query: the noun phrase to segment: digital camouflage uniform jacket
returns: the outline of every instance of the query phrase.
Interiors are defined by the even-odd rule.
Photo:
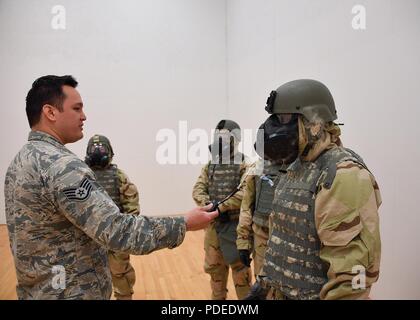
[[[109,299],[111,295],[111,276],[109,271],[107,250],[119,251],[134,254],[146,254],[158,249],[175,247],[182,243],[185,236],[186,226],[184,217],[151,218],[122,213],[103,189],[96,183],[94,174],[87,165],[52,136],[42,132],[32,131],[29,135],[29,141],[18,153],[8,168],[5,181],[5,194],[6,214],[10,243],[16,269],[17,281],[17,294],[19,299]],[[57,280],[56,270],[61,270],[60,276],[64,276],[65,284]]]

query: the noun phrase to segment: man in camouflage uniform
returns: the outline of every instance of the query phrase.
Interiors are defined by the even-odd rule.
[[[294,158],[293,152],[285,157],[279,159],[277,150],[278,148],[277,144],[282,142],[275,139],[270,145],[264,146],[264,140],[268,137],[272,137],[277,135],[276,128],[263,123],[259,128],[257,135],[257,140],[254,146],[257,153],[260,157],[254,164],[252,170],[253,175],[249,175],[246,180],[241,208],[240,217],[237,229],[238,238],[236,242],[241,260],[244,264],[250,266],[250,252],[252,251],[254,259],[254,274],[256,279],[260,272],[263,264],[269,233],[269,221],[268,217],[272,210],[272,203],[275,190],[280,179],[280,175],[285,174],[288,166]]]
[[[229,265],[232,270],[232,276],[238,298],[242,299],[250,289],[251,273],[248,267],[241,263],[235,243],[237,235],[236,228],[238,223],[240,206],[244,190],[240,188],[234,195],[218,207],[220,213],[218,218],[205,231],[205,263],[204,268],[211,278],[212,300],[226,300],[227,290],[227,282],[229,271]],[[193,198],[197,205],[204,205],[213,201],[220,201],[237,189],[248,168],[244,155],[236,150],[240,139],[240,128],[236,122],[229,120],[223,120],[217,125],[213,144],[209,147],[212,154],[212,160],[204,166],[198,179],[193,189]]]
[[[139,196],[137,188],[129,179],[127,175],[115,164],[111,163],[114,155],[113,149],[108,138],[102,135],[95,135],[89,139],[86,154],[85,161],[95,174],[97,182],[102,186],[115,203],[120,209],[121,213],[126,213],[138,215],[140,213]],[[115,298],[119,300],[132,300],[133,288],[136,280],[135,271],[130,262],[130,255],[123,252],[119,252],[109,251],[108,256]]]
[[[269,160],[258,159],[255,165],[255,171],[259,173],[261,169],[261,174],[249,175],[244,186],[244,190],[243,199],[241,205],[239,222],[237,228],[237,238],[236,243],[242,263],[250,267],[250,255],[251,251],[254,259],[254,274],[256,278],[262,267],[262,266],[267,245],[269,229],[268,221],[268,217],[271,212],[274,193],[279,179],[279,175],[284,173],[288,165],[275,163]]]
[[[379,189],[374,177],[362,160],[355,152],[342,146],[340,139],[340,129],[333,121],[337,119],[334,101],[327,87],[318,81],[304,79],[286,83],[271,93],[267,103],[266,110],[273,115],[266,120],[278,127],[278,135],[282,140],[280,153],[289,154],[291,150],[296,149],[296,159],[289,167],[276,188],[273,203],[273,211],[270,217],[270,234],[263,268],[258,277],[263,287],[270,288],[269,297],[276,299],[349,299],[368,298],[372,284],[378,280],[381,249],[379,227],[378,209],[381,203]]]
[[[81,97],[76,89],[77,83],[72,76],[45,76],[36,80],[29,91],[26,100],[26,110],[31,130],[28,141],[12,161],[6,174],[4,189],[5,193],[6,215],[11,250],[14,257],[17,279],[17,294],[19,299],[110,299],[112,287],[107,254],[108,249],[129,254],[146,254],[162,248],[173,248],[181,244],[187,230],[197,230],[206,226],[216,216],[218,212],[206,212],[211,206],[193,209],[184,216],[153,218],[130,214],[121,214],[120,210],[101,186],[96,181],[94,173],[86,164],[63,145],[77,141],[83,137],[83,124],[86,118]]]

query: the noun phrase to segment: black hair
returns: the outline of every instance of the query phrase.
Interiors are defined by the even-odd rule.
[[[52,75],[48,75],[39,78],[34,81],[31,88],[28,93],[26,99],[26,112],[29,124],[31,128],[39,122],[42,108],[45,104],[48,104],[57,107],[61,112],[65,95],[61,87],[65,85],[75,88],[77,87],[78,83],[71,75],[58,76]]]

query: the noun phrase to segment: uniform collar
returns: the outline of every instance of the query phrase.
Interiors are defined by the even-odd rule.
[[[45,132],[39,131],[32,131],[29,133],[28,140],[29,141],[44,141],[53,145],[57,147],[64,147],[64,145],[54,137],[51,135]]]

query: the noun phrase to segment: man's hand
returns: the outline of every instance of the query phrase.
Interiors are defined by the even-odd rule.
[[[210,212],[206,211],[211,209],[213,205],[209,204],[204,207],[197,207],[190,211],[185,215],[185,219],[187,228],[187,231],[194,231],[202,229],[208,226],[211,221],[219,215],[217,214],[219,214],[217,210]]]
[[[237,251],[239,251],[239,256],[241,261],[245,266],[250,267],[250,264],[252,260],[250,257],[250,251],[248,250],[242,249]]]
[[[218,201],[214,200],[207,202],[206,205],[211,204],[212,204],[212,207],[210,207],[209,211],[217,210],[219,213],[218,218],[217,220],[221,223],[226,223],[230,221],[229,213],[221,211],[218,204],[219,204]]]

